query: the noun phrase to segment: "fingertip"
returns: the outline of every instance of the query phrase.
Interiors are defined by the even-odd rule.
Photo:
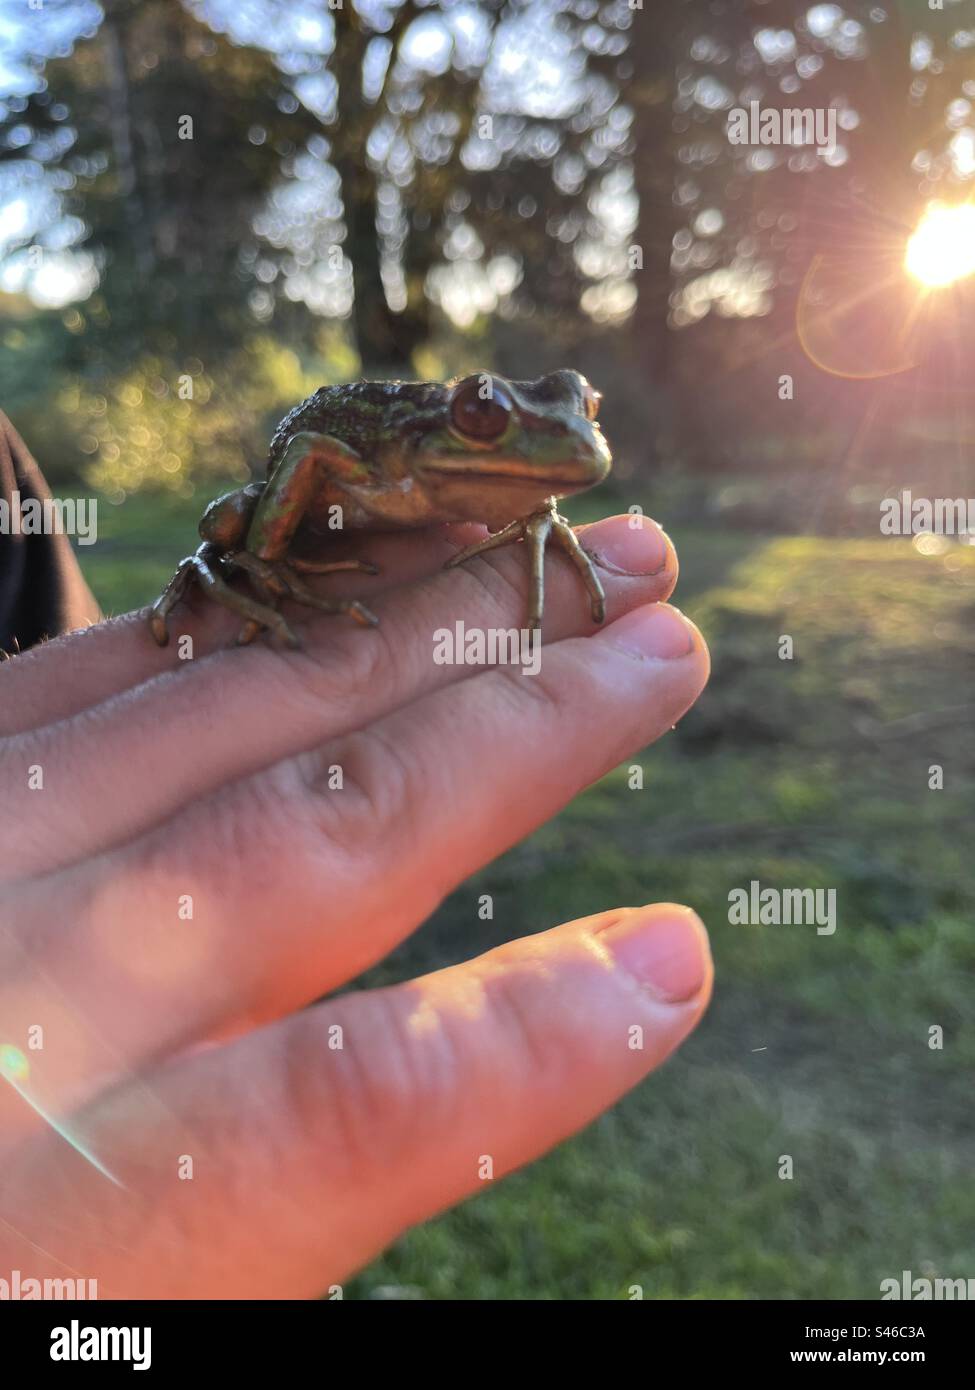
[[[654,661],[679,659],[696,654],[707,657],[707,645],[698,627],[675,606],[659,602],[642,605],[629,611],[613,622],[601,635],[603,640],[633,656]]]
[[[676,903],[658,903],[617,913],[594,932],[601,944],[609,949],[615,963],[658,1001],[669,1004],[705,1003],[710,993],[713,970],[708,934],[700,917],[690,908]]]
[[[580,529],[580,540],[600,568],[609,573],[625,577],[654,578],[659,580],[662,590],[661,596],[666,597],[676,584],[679,570],[678,558],[672,541],[659,524],[641,513],[614,515]]]

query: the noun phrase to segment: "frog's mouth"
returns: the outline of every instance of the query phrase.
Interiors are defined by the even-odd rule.
[[[548,471],[533,467],[519,467],[514,461],[497,465],[481,464],[471,468],[469,460],[452,461],[439,459],[434,463],[427,463],[424,470],[430,473],[440,475],[457,475],[467,479],[476,480],[505,479],[524,482],[547,482],[568,481],[570,476],[563,472]]]
[[[608,450],[606,460],[599,457],[553,460],[547,467],[537,462],[525,463],[516,458],[500,459],[496,461],[469,456],[460,458],[440,457],[425,462],[422,471],[433,477],[456,477],[470,484],[489,483],[494,481],[523,484],[537,489],[584,488],[602,479],[608,470]]]

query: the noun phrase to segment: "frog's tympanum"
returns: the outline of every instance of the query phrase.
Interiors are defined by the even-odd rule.
[[[612,457],[595,419],[600,397],[578,372],[562,369],[532,382],[514,382],[484,373],[450,383],[360,383],[322,387],[285,417],[271,440],[266,481],[252,483],[212,501],[199,524],[202,545],[183,561],[150,612],[151,631],[161,646],[168,641],[167,617],[195,579],[213,599],[242,616],[241,644],[268,630],[293,647],[300,642],[277,608],[284,598],[330,613],[345,613],[366,626],[378,621],[361,602],[319,596],[301,577],[343,570],[376,571],[368,562],[326,558],[337,516],[343,528],[389,530],[463,521],[485,522],[493,534],[453,555],[448,568],[486,551],[522,539],[527,542],[530,568],[529,626],[538,627],[542,620],[545,546],[550,537],[566,551],[587,590],[594,621],[604,620],[604,593],[590,559],[557,509],[557,500],[594,486],[608,473]],[[251,593],[230,586],[228,577],[244,574]]]

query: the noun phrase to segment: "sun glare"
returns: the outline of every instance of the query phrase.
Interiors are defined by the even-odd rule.
[[[907,244],[904,266],[912,276],[929,288],[940,288],[975,273],[975,204],[952,205],[934,205],[928,209]]]

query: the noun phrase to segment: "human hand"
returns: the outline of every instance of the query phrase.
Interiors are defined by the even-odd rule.
[[[433,663],[435,628],[508,628],[521,622],[526,580],[521,546],[445,574],[440,567],[473,528],[368,538],[362,552],[382,565],[377,582],[326,580],[326,592],[358,592],[382,618],[377,631],[299,613],[306,650],[226,649],[239,621],[209,605],[177,615],[172,646],[160,652],[135,614],[68,636],[0,665],[0,1078],[0,1269],[29,1277],[97,1279],[99,1297],[306,1297],[338,1283],[407,1228],[480,1188],[487,1154],[497,1179],[577,1130],[663,1061],[695,1025],[707,1002],[711,970],[704,929],[688,909],[666,906],[613,910],[505,945],[479,958],[393,988],[354,993],[303,1008],[357,976],[412,931],[458,883],[555,814],[581,789],[675,724],[706,682],[707,652],[696,628],[663,604],[677,579],[674,550],[655,525],[617,517],[586,529],[585,544],[601,560],[609,622],[594,630],[575,575],[563,560],[549,561],[544,655],[539,675]],[[203,655],[180,661],[179,626]],[[630,1046],[633,1026],[643,1029],[643,1049]]]

